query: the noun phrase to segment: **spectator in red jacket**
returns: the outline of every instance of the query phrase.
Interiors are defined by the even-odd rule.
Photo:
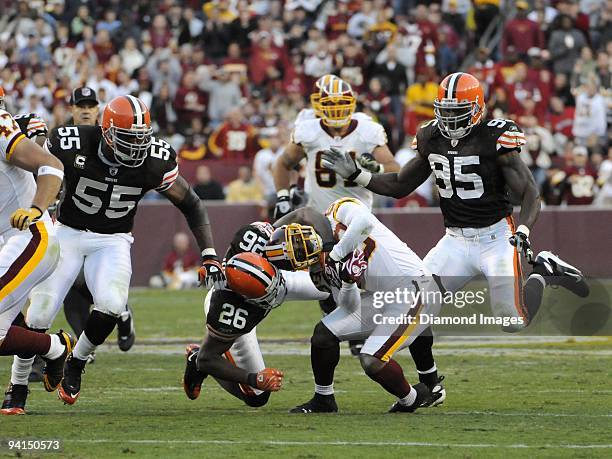
[[[234,159],[253,158],[259,149],[260,150],[256,129],[244,120],[241,109],[237,108],[228,113],[227,120],[218,127],[213,133],[209,139],[208,144],[210,152],[217,157],[221,157],[225,159],[236,158]]]
[[[158,275],[154,275],[150,280],[150,286],[159,288],[164,287],[173,290],[195,287],[198,283],[198,269],[200,265],[200,258],[196,252],[191,249],[189,236],[183,232],[179,232],[174,235],[173,242],[173,250],[166,255],[162,272]]]
[[[184,74],[182,85],[177,91],[174,101],[174,107],[177,114],[179,126],[186,127],[191,125],[191,120],[197,117],[204,118],[206,110],[206,97],[204,92],[197,88],[195,74],[193,71],[189,71]]]
[[[594,198],[594,190],[597,178],[597,171],[590,163],[587,148],[579,145],[573,148],[573,158],[570,166],[565,169],[565,184],[564,201],[569,205],[587,205],[592,203]]]
[[[550,123],[550,129],[553,134],[561,133],[568,138],[573,138],[572,129],[574,120],[575,108],[576,107],[566,106],[561,98],[555,96],[550,99],[550,115],[549,119]]]
[[[520,0],[516,2],[517,12],[515,18],[506,23],[504,30],[502,42],[502,50],[505,55],[509,46],[514,46],[519,54],[524,57],[527,55],[527,51],[533,47],[542,48],[544,43],[543,35],[538,24],[532,21],[527,18],[529,7],[528,2]]]

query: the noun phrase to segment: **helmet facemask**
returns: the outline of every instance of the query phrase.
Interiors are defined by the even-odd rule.
[[[319,99],[316,105],[320,111],[320,116],[325,125],[334,128],[343,127],[350,123],[353,114],[356,108],[356,99],[352,94],[330,95],[320,94]],[[315,107],[315,113],[317,111]]]
[[[434,110],[435,116],[438,122],[438,128],[443,136],[450,139],[459,139],[468,135],[473,127],[479,122],[482,116],[483,107],[480,107],[478,97],[475,102],[469,101],[459,102],[455,99],[442,99],[442,101],[436,99],[434,102]]]
[[[265,246],[265,257],[272,263],[281,269],[296,270],[300,270],[305,269],[318,262],[322,248],[322,242],[320,237],[311,226],[304,226],[296,223],[292,223],[278,229],[283,231],[283,235],[275,239],[274,235],[269,243]]]
[[[148,154],[152,141],[152,135],[153,131],[152,127],[145,125],[134,125],[129,129],[121,128],[111,125],[104,133],[105,140],[112,150],[116,161],[123,166],[135,168],[142,165]]]
[[[276,308],[282,304],[287,294],[287,288],[285,279],[281,272],[275,268],[275,275],[270,285],[266,289],[266,294],[260,298],[252,299],[248,299],[248,301],[263,309],[268,310]]]

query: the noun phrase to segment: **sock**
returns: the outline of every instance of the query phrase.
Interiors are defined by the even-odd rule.
[[[395,360],[390,359],[382,369],[376,373],[370,376],[370,378],[378,383],[388,392],[401,399],[409,395],[411,391],[411,387],[405,377],[401,367]]]
[[[29,353],[43,355],[50,351],[51,343],[51,336],[46,334],[34,332],[21,327],[11,325],[0,347],[0,355],[4,356]]]
[[[412,387],[411,386],[409,394],[404,397],[400,399],[399,398],[399,403],[405,406],[409,406],[413,404],[416,400],[417,394],[416,390]]]
[[[417,371],[421,372],[425,372],[435,366],[432,350],[433,344],[433,337],[430,326],[421,333],[421,335],[417,337],[409,347],[412,358],[416,366]]]
[[[419,375],[419,381],[425,384],[430,387],[433,387],[438,381],[437,367],[434,362],[434,366],[425,371],[416,370]]]
[[[64,353],[65,349],[65,345],[61,341],[58,335],[52,334],[54,335],[45,335],[50,336],[51,342],[48,352],[44,354],[39,354],[44,358],[53,360],[58,358]]]
[[[312,346],[311,351],[311,364],[316,385],[323,387],[333,386],[334,375],[335,369],[339,362],[340,356],[340,344],[338,341],[334,346],[323,348]]]
[[[72,353],[74,358],[81,360],[87,360],[89,355],[95,350],[97,346],[91,343],[91,342],[84,331],[79,338],[75,347]]]
[[[29,374],[30,374],[35,357],[32,357],[27,359],[23,359],[15,355],[14,358],[11,370],[11,376],[10,380],[12,384],[17,385],[28,385]]]
[[[546,283],[545,279],[541,274],[536,273],[534,268],[534,272],[530,275],[525,284],[524,289],[525,306],[526,306],[529,316],[529,320],[533,319],[540,307],[542,301],[543,293]]]
[[[321,385],[315,384],[315,393],[321,395],[326,396],[333,395],[334,393],[333,382],[332,384],[323,386],[324,385]]]

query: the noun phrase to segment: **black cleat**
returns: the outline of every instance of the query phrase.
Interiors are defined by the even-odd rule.
[[[71,353],[66,360],[64,368],[64,377],[58,389],[59,398],[64,401],[65,404],[73,405],[77,400],[80,394],[81,382],[81,376],[88,361],[75,358]]]
[[[15,385],[10,383],[5,393],[5,397],[0,410],[0,414],[7,415],[25,415],[25,405],[28,393],[28,385]]]
[[[129,351],[133,345],[135,341],[135,329],[133,319],[133,313],[131,309],[128,304],[127,310],[123,312],[120,316],[117,321],[117,330],[118,332],[117,337],[118,345],[121,350],[125,352]]]
[[[349,340],[348,342],[351,355],[355,356],[359,356],[360,353],[363,346],[365,342],[365,340]]]
[[[322,395],[315,393],[312,399],[304,404],[297,406],[289,411],[289,413],[300,413],[304,414],[309,413],[334,413],[338,412],[338,408],[335,399],[334,395]]]
[[[40,356],[36,355],[33,362],[31,371],[28,380],[30,382],[42,382],[44,378],[44,374],[43,372],[45,364],[44,360]]]
[[[423,383],[419,383],[412,386],[416,391],[417,393],[414,403],[410,405],[406,405],[402,404],[399,400],[394,403],[390,409],[388,413],[407,412],[413,413],[417,409],[422,406],[425,401],[431,398],[431,393],[428,387]]]
[[[556,255],[549,251],[542,251],[535,257],[534,264],[538,264],[544,267],[548,274],[546,278],[546,282],[551,285],[559,285],[567,289],[576,295],[583,298],[588,296],[590,291],[585,278],[581,271],[563,260]]]
[[[46,364],[43,370],[43,379],[45,390],[52,393],[62,383],[64,364],[68,356],[72,351],[76,343],[76,339],[66,332],[61,330],[55,335],[59,336],[60,340],[65,347],[65,349],[61,356],[54,360],[43,358]]]
[[[199,371],[196,365],[196,361],[200,348],[197,344],[191,344],[186,347],[185,355],[186,357],[186,365],[183,380],[183,387],[186,394],[189,399],[194,400],[198,398],[201,391],[201,387],[206,375]]]
[[[445,401],[446,397],[446,392],[442,382],[445,376],[441,375],[437,379],[437,381],[432,385],[426,385],[429,389],[431,394],[429,398],[422,403],[421,407],[434,407],[440,405]]]

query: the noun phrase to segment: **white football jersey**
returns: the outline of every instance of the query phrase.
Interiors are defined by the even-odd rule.
[[[36,191],[36,185],[33,174],[18,167],[10,163],[9,160],[17,144],[25,139],[25,135],[21,131],[17,123],[9,113],[0,109],[0,236],[4,236],[8,231],[12,230],[10,223],[10,217],[18,208],[29,208]]]
[[[305,120],[296,125],[292,134],[292,142],[301,145],[307,157],[306,174],[304,187],[308,197],[308,204],[323,214],[332,202],[343,197],[355,197],[371,208],[373,199],[372,192],[354,183],[349,182],[321,165],[321,153],[333,146],[342,150],[354,153],[356,158],[360,157],[363,153],[372,153],[374,149],[387,143],[386,133],[381,125],[373,121],[364,119],[357,119],[353,117],[352,123],[347,133],[342,137],[332,137],[320,119]]]
[[[297,123],[308,120],[317,119],[314,109],[310,108],[303,108],[298,114],[294,122],[297,126]],[[362,112],[356,112],[352,114],[352,119],[363,120],[367,120],[371,121],[372,119],[370,116]]]
[[[372,291],[392,289],[404,279],[412,277],[420,277],[429,273],[420,257],[416,254],[396,235],[377,219],[371,211],[363,203],[353,198],[345,198],[334,201],[325,213],[331,225],[335,237],[339,244],[344,236],[347,229],[354,222],[358,222],[355,217],[365,217],[369,223],[371,230],[359,248],[363,251],[368,262],[368,267],[364,277],[365,282],[363,288],[368,291]],[[356,245],[350,241],[345,241],[348,248]]]

